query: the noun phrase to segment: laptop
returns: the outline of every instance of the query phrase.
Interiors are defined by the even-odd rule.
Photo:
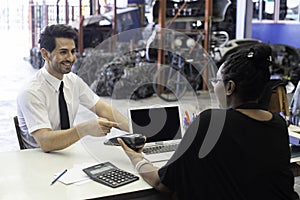
[[[182,118],[179,105],[165,105],[161,106],[154,106],[131,108],[128,109],[129,121],[129,133],[135,133],[145,135],[147,138],[146,143],[143,150],[144,158],[152,162],[166,161],[170,159],[177,147],[182,138],[183,134]]]

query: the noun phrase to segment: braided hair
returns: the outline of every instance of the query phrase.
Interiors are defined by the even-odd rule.
[[[272,62],[271,55],[272,51],[270,46],[266,44],[262,43],[261,44],[257,44],[243,48],[233,54],[224,62],[222,71],[221,72],[224,83],[230,80],[234,81],[236,85],[236,92],[242,101],[248,101],[257,100],[260,96],[263,90],[267,83],[270,79],[270,73],[269,68]]]

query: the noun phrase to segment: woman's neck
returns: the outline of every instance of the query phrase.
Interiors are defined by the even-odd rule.
[[[272,113],[266,110],[261,109],[257,108],[259,109],[247,109],[239,108],[235,110],[242,113],[243,113],[243,114],[248,116],[249,117],[259,121],[267,121],[271,120],[273,116]]]
[[[241,99],[238,95],[234,94],[233,94],[229,96],[227,96],[227,108],[231,108],[235,109],[242,106],[243,105],[253,104],[257,104],[258,102],[258,100],[251,100],[245,101]]]
[[[237,109],[259,109],[263,107],[259,105],[257,101],[248,101],[246,102],[242,102],[238,104],[236,104],[230,108]]]

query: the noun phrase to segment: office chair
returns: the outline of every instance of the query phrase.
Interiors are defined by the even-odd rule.
[[[16,116],[13,118],[14,122],[16,131],[19,144],[20,150],[27,149],[25,145],[21,134],[22,134],[22,132],[19,126],[18,117]]]
[[[285,115],[283,116],[289,116],[289,105],[287,97],[287,93],[284,85],[279,85],[273,89],[272,92],[272,93],[269,106],[269,110],[275,112],[281,112]]]
[[[265,108],[265,109],[270,111],[272,112],[281,113],[285,116],[289,116],[289,103],[287,98],[287,94],[284,81],[280,80],[278,80],[272,79],[274,80],[270,80],[263,93],[259,101]]]

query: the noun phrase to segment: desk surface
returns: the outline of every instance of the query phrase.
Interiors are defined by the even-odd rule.
[[[126,193],[153,189],[142,178],[130,184],[114,189],[93,181],[89,181],[81,184],[74,184],[66,185],[58,181],[54,185],[50,185],[55,173],[59,172],[65,169],[71,169],[75,164],[103,162],[109,161],[121,169],[137,174],[121,147],[103,145],[104,139],[94,138],[86,138],[63,150],[46,154],[39,149],[26,150],[0,153],[0,158],[1,162],[0,167],[1,172],[0,181],[0,199],[49,199],[54,200],[63,199],[88,199]]]
[[[53,200],[68,199],[89,199],[112,196],[122,194],[141,191],[149,191],[153,189],[141,178],[137,181],[118,188],[112,188],[93,181],[86,182],[81,184],[74,184],[66,185],[58,181],[53,185],[49,185],[53,179],[55,174],[65,169],[72,169],[76,164],[91,163],[99,163],[109,161],[121,169],[126,170],[139,176],[134,169],[121,147],[103,145],[104,138],[97,138],[87,137],[67,148],[58,152],[44,153],[39,149],[5,152],[0,152],[0,158],[1,162],[0,167],[1,172],[0,181],[0,199],[20,199],[24,200],[29,199],[49,199]],[[290,162],[298,162],[300,158],[292,158]],[[164,163],[157,163],[158,166],[162,166]]]

